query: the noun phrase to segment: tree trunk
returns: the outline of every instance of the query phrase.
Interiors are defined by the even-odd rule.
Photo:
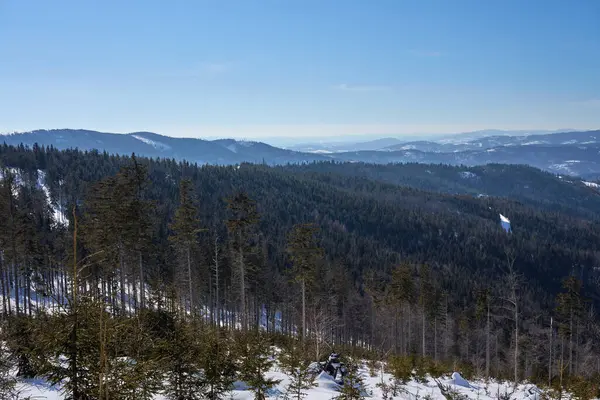
[[[569,359],[568,372],[569,376],[572,376],[573,354],[573,312],[572,305],[570,309],[569,331]]]
[[[120,294],[121,310],[121,314],[125,316],[126,310],[126,296],[125,289],[126,291],[125,277],[125,273],[124,269],[125,269],[122,245],[119,245],[119,252],[120,274]]]
[[[5,288],[5,284],[6,278],[5,280],[4,261],[4,252],[0,251],[0,282],[2,289],[2,305],[3,311],[2,315],[3,321],[6,317],[7,313],[7,293]]]
[[[548,375],[548,386],[551,387],[552,377],[552,353],[553,347],[552,349],[553,343],[553,318],[551,317],[550,325],[549,342],[549,354]]]
[[[238,249],[238,264],[240,284],[240,309],[242,330],[247,330],[246,315],[246,284],[244,260],[243,256],[243,252],[241,244]]]
[[[145,285],[145,278],[143,264],[143,260],[142,253],[140,250],[138,255],[139,259],[139,265],[140,287],[140,306],[143,310],[145,307],[145,298],[146,294]]]
[[[408,332],[407,345],[407,349],[406,353],[410,355],[411,349],[412,327],[411,321],[412,317],[411,306],[409,302],[408,307]]]
[[[422,356],[425,357],[426,353],[426,318],[425,311],[423,308],[422,319]]]
[[[515,365],[514,366],[514,377],[515,385],[517,384],[518,380],[518,367],[519,335],[518,312],[518,305],[516,301],[516,294],[515,297],[515,346],[514,361]]]
[[[193,317],[194,313],[194,308],[195,304],[193,296],[193,290],[191,260],[191,247],[189,244],[187,247],[187,264],[188,286],[188,296],[190,304],[189,308],[191,316]]]
[[[15,262],[13,261],[12,265],[14,282],[15,298],[15,312],[18,317],[20,313],[20,297],[19,293],[20,289],[19,284],[19,275],[17,272],[17,267]]]
[[[214,260],[215,264],[215,303],[217,319],[216,325],[220,327],[220,312],[219,289],[219,256],[218,237],[215,240],[215,256]]]
[[[488,378],[489,380],[490,374],[490,307],[489,300],[488,298],[487,305],[487,311],[486,332],[486,378]]]
[[[306,284],[305,279],[302,279],[301,283],[302,295],[302,339],[303,343],[305,341],[306,329]]]
[[[434,317],[434,360],[436,361],[438,360],[438,356],[437,343],[438,342],[437,337],[437,317],[438,316]]]

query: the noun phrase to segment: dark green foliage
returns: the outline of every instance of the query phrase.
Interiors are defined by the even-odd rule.
[[[365,393],[364,380],[359,369],[359,365],[358,361],[351,358],[347,358],[345,364],[347,372],[343,380],[343,385],[340,386],[339,390],[340,394],[336,399],[343,400],[358,400],[366,398]]]
[[[316,386],[316,376],[315,371],[310,369],[311,364],[311,360],[307,359],[306,355],[303,349],[304,347],[302,342],[293,341],[284,348],[279,356],[279,362],[281,367],[286,374],[290,376],[290,382],[286,388],[286,398],[290,400],[303,400],[307,395],[306,391]]]
[[[36,329],[36,351],[40,353],[38,358],[42,365],[40,370],[41,374],[46,376],[54,384],[60,384],[65,394],[67,399],[83,400],[99,398],[102,390],[100,384],[100,375],[103,371],[101,361],[100,330],[100,322],[102,318],[108,321],[108,315],[100,316],[105,313],[97,302],[85,298],[75,303],[71,304],[67,312],[38,322]]]
[[[274,365],[274,360],[269,356],[270,350],[270,344],[267,339],[263,335],[253,332],[241,333],[236,336],[236,349],[235,353],[239,361],[239,379],[248,385],[249,390],[253,391],[255,400],[265,400],[268,391],[274,387],[280,381],[265,377],[265,373]]]
[[[572,398],[576,400],[589,400],[598,398],[600,393],[599,388],[597,382],[584,379],[577,376],[572,378],[568,384],[567,389],[572,394]]]
[[[406,384],[412,378],[413,374],[413,368],[414,362],[413,357],[405,356],[392,356],[388,361],[388,367],[390,371],[394,378],[403,384]]]
[[[149,310],[134,318],[128,318],[118,317],[113,320],[105,320],[102,325],[103,337],[104,341],[103,346],[109,350],[102,362],[106,366],[104,372],[107,376],[107,382],[106,386],[112,398],[133,399],[152,399],[154,395],[163,389],[166,366],[169,365],[162,354],[165,344],[164,338],[157,334],[158,327],[153,325],[158,322],[149,316],[156,313]]]
[[[177,254],[181,271],[180,276],[176,276],[177,282],[176,286],[180,287],[179,281],[186,282],[180,286],[182,287],[179,291],[187,294],[189,305],[189,310],[195,312],[197,307],[194,297],[194,288],[195,254],[198,246],[198,235],[201,231],[197,208],[194,201],[191,183],[190,179],[183,179],[180,184],[180,192],[179,205],[175,213],[173,221],[169,226],[173,233],[169,238]]]
[[[192,188],[192,182],[188,179],[183,179],[180,183],[179,206],[175,212],[174,220],[170,227],[174,234],[170,239],[179,246],[190,246],[197,241],[197,236],[201,229],[199,224],[199,220],[197,207],[194,203]]]
[[[34,334],[35,322],[30,318],[23,316],[15,316],[9,318],[3,327],[3,340],[5,340],[8,351],[11,353],[13,358],[16,359],[17,369],[17,377],[27,379],[34,378],[38,372],[36,369],[35,354],[31,351],[35,346],[35,342],[36,338]]]
[[[201,333],[198,326],[187,324],[177,319],[165,345],[165,352],[164,356],[166,375],[166,382],[165,393],[168,398],[174,400],[192,400],[204,398],[204,375],[201,369],[202,356],[204,349]]]
[[[226,333],[218,329],[214,329],[210,328],[205,330],[202,335],[203,350],[200,363],[204,373],[202,384],[204,388],[205,398],[212,400],[216,400],[225,398],[227,393],[231,388],[236,379],[237,371],[236,361],[232,352],[234,345],[232,340]]]

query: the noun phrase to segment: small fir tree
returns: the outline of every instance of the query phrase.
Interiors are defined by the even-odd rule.
[[[343,379],[343,385],[341,385],[339,389],[340,395],[336,398],[339,400],[360,400],[365,398],[364,389],[364,380],[359,370],[359,365],[357,361],[353,359],[348,359],[346,363],[346,374]]]
[[[311,362],[303,357],[302,344],[294,341],[281,353],[279,361],[282,368],[290,377],[290,381],[286,388],[285,399],[303,400],[307,395],[307,391],[318,385],[315,382],[316,377],[314,371],[310,369]]]
[[[267,392],[281,381],[266,377],[266,374],[274,364],[274,360],[269,355],[269,345],[265,338],[258,333],[254,332],[246,332],[245,334],[241,334],[237,336],[238,346],[238,354],[240,365],[239,378],[248,385],[249,389],[254,393],[254,400],[265,400]]]
[[[204,391],[206,398],[212,400],[223,399],[230,390],[236,378],[237,369],[235,363],[230,354],[232,343],[229,337],[222,334],[218,328],[209,328],[203,334],[203,338],[204,350],[201,356],[201,366],[204,373],[203,381]]]

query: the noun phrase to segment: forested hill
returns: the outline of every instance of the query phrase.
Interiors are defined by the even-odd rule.
[[[380,182],[366,177],[405,183],[407,179],[416,186],[433,188],[435,182],[449,182],[440,179],[418,184],[418,175],[410,181],[410,173],[396,174],[369,172],[373,166],[348,164],[322,164],[276,168],[247,164],[237,167],[200,167],[168,160],[155,161],[140,159],[149,168],[147,196],[156,202],[157,243],[153,250],[160,254],[168,253],[167,226],[177,205],[179,180],[183,177],[191,178],[198,197],[202,224],[225,237],[226,198],[242,191],[256,201],[260,215],[260,231],[267,247],[270,261],[282,269],[285,235],[295,223],[315,222],[323,229],[322,238],[330,261],[343,264],[360,283],[363,272],[372,269],[382,273],[401,261],[428,263],[447,272],[445,277],[465,293],[481,278],[495,275],[506,262],[506,249],[516,253],[516,266],[531,279],[532,287],[549,296],[537,297],[541,301],[550,301],[562,279],[571,272],[573,265],[586,276],[595,276],[594,269],[599,263],[600,233],[598,220],[572,217],[565,213],[545,211],[508,198],[483,197],[444,194]],[[68,210],[75,201],[84,209],[87,190],[93,183],[115,174],[132,160],[128,157],[111,156],[94,152],[25,150],[4,145],[0,154],[3,166],[21,169],[26,177],[44,171],[53,201],[63,199],[62,209]],[[558,184],[562,189],[571,187],[561,202],[560,192],[549,192],[548,201],[566,208],[571,200],[574,209],[581,207],[597,214],[598,198],[590,188],[581,189],[573,184]],[[498,213],[510,216],[514,233],[508,236],[499,226]],[[505,173],[486,188],[499,191],[512,185]],[[449,167],[423,166],[436,173],[459,173],[459,169]],[[551,176],[529,168],[503,166],[517,173],[524,171],[547,178]],[[521,192],[510,192],[507,197],[528,197]],[[414,165],[386,167],[410,170]],[[540,192],[535,201],[543,201],[545,194]],[[323,171],[305,175],[304,170]],[[476,272],[478,279],[469,277]],[[543,182],[556,182],[554,178]],[[449,190],[441,186],[437,190]]]
[[[379,164],[326,162],[297,165],[289,165],[280,167],[287,171],[306,174],[315,177],[333,174],[353,178],[362,177],[382,182],[442,193],[469,195],[480,197],[491,196],[517,200],[524,203],[551,211],[558,211],[570,214],[596,218],[600,216],[600,185],[594,182],[589,182],[570,176],[560,176],[525,165],[491,164],[471,167],[434,164],[408,163],[383,165]]]
[[[534,352],[550,316],[555,314],[555,300],[564,279],[570,275],[583,280],[583,295],[600,307],[599,274],[600,256],[600,224],[597,219],[537,207],[513,199],[441,193],[397,185],[407,179],[388,171],[376,172],[369,166],[318,164],[301,167],[272,167],[247,164],[226,167],[196,166],[171,160],[134,159],[92,152],[15,148],[0,146],[0,161],[5,175],[18,176],[21,188],[0,184],[0,204],[2,223],[0,240],[5,262],[20,265],[25,281],[35,274],[48,279],[61,267],[68,274],[73,219],[66,225],[53,223],[53,214],[40,199],[39,176],[42,171],[54,208],[65,211],[75,206],[81,228],[79,256],[83,258],[106,250],[107,254],[87,276],[91,280],[110,274],[139,286],[140,282],[164,293],[175,293],[184,303],[225,309],[257,323],[264,305],[269,322],[277,312],[288,327],[298,322],[299,286],[290,276],[289,234],[298,223],[313,223],[319,230],[318,241],[323,253],[308,287],[311,311],[325,307],[336,322],[329,329],[344,340],[367,342],[379,346],[406,346],[439,356],[438,347],[461,358],[481,357],[482,353],[460,345],[460,335],[476,331],[482,324],[475,316],[483,293],[494,294],[486,300],[495,309],[494,332],[498,333],[498,351],[509,352],[512,332],[502,315],[508,307],[501,299],[512,293],[518,297],[518,323],[528,341],[521,350]],[[183,221],[175,219],[175,210],[187,197],[196,198],[202,232],[191,229],[191,264],[182,261],[172,234]],[[445,342],[428,328],[419,337],[415,331],[397,343],[391,307],[397,300],[410,304],[405,318],[417,318],[421,309],[424,329],[426,320],[440,329],[444,318]],[[393,284],[400,264],[408,271],[409,289],[399,295]],[[587,190],[574,208],[597,212],[595,199]],[[508,235],[499,225],[499,213],[510,217],[514,231]],[[555,192],[551,200],[565,208],[580,189],[572,190],[564,201]],[[242,292],[238,292],[240,259],[248,263]],[[592,340],[592,332],[579,331],[575,348]],[[593,314],[582,314],[578,324],[600,323]],[[453,174],[460,170],[431,166],[431,172]],[[222,269],[216,283],[212,270],[217,258]],[[509,293],[504,280],[512,270],[514,279]],[[182,178],[190,179],[190,187],[180,185]],[[433,180],[415,186],[432,188]],[[535,172],[515,166],[515,172]],[[503,362],[511,365],[507,354]],[[255,219],[253,203],[259,215]]]

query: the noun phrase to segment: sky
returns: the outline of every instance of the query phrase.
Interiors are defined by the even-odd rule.
[[[151,131],[176,137],[225,137],[248,138],[277,137],[337,137],[345,135],[387,136],[453,133],[484,129],[600,129],[600,0],[160,0],[95,1],[67,0],[0,0],[0,132],[61,128],[79,128],[113,132]]]

